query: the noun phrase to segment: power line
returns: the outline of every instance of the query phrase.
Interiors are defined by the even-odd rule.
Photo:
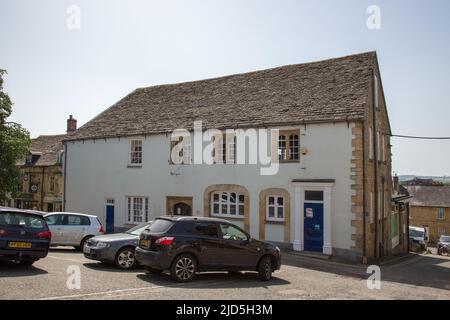
[[[450,137],[429,137],[417,136],[399,135],[392,135],[392,137],[396,137],[410,139],[414,139],[431,140],[450,140]]]

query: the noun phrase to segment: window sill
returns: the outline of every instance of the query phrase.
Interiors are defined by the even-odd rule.
[[[284,219],[283,221],[277,220],[270,220],[266,219],[265,222],[265,224],[280,225],[284,225],[285,223]]]
[[[142,168],[142,164],[129,164],[128,163],[127,168]]]
[[[244,217],[242,216],[237,216],[221,215],[217,215],[211,214],[211,217],[217,218],[221,218],[227,220],[227,219],[236,220],[244,220]]]
[[[279,160],[280,165],[281,164],[300,163],[300,160]]]

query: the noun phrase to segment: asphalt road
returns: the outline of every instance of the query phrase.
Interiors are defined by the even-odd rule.
[[[82,254],[70,249],[53,249],[46,258],[39,261],[32,267],[24,267],[0,261],[0,299],[238,299],[242,300],[251,299],[450,299],[450,257],[440,257],[436,255],[419,255],[405,259],[399,262],[381,267],[381,289],[368,290],[366,267],[343,264],[287,254],[283,254],[283,266],[269,283],[257,280],[255,273],[244,273],[233,275],[225,273],[211,273],[199,274],[193,282],[181,284],[172,281],[168,274],[156,275],[148,275],[142,268],[126,272],[117,270],[112,266],[85,259]],[[73,281],[73,270],[80,271],[80,282]],[[79,283],[81,288],[76,288]]]

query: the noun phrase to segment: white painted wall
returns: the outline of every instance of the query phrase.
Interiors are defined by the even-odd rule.
[[[261,176],[258,165],[169,165],[170,137],[165,135],[154,135],[143,138],[143,168],[128,168],[129,146],[129,138],[67,142],[66,193],[66,210],[96,214],[105,224],[105,198],[114,198],[116,203],[115,210],[115,226],[123,226],[126,222],[126,196],[149,196],[150,217],[156,217],[165,213],[166,196],[193,196],[193,215],[203,215],[203,192],[211,184],[238,184],[247,188],[250,194],[250,231],[253,236],[258,237],[259,223],[259,191],[268,188],[286,188],[291,194],[291,212],[294,216],[294,188],[291,179],[318,179],[331,178],[336,180],[332,198],[332,243],[335,248],[350,249],[352,245],[351,208],[351,172],[350,168],[352,153],[352,128],[354,124],[339,123],[335,124],[314,124],[300,127],[300,145],[308,149],[308,155],[300,155],[301,163],[280,164],[279,174],[272,176]],[[282,227],[270,224],[266,230],[267,240],[283,240]],[[292,219],[291,235],[294,235],[294,219]],[[170,175],[172,171],[180,175]]]

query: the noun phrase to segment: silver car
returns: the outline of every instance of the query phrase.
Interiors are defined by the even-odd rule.
[[[99,236],[94,237],[88,240],[85,245],[83,251],[86,258],[107,263],[114,263],[117,268],[125,270],[134,268],[137,264],[134,253],[138,243],[139,237],[143,230],[152,224],[152,222],[144,223],[130,229],[123,233],[119,233]]]
[[[52,234],[51,246],[74,246],[77,250],[81,250],[87,240],[95,236],[104,234],[105,231],[102,225],[96,216],[87,214],[63,212],[56,212],[45,215],[45,219]]]

